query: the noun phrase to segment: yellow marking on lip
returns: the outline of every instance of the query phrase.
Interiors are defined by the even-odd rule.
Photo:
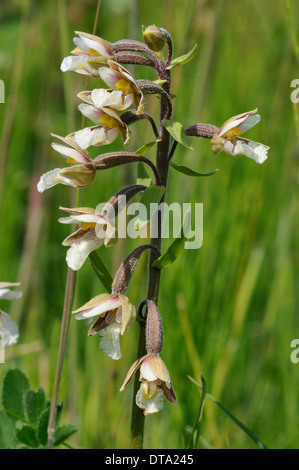
[[[83,222],[81,228],[81,229],[85,231],[85,230],[94,229],[96,224],[94,223]]]
[[[242,130],[241,129],[237,127],[233,127],[233,128],[226,132],[223,136],[221,137],[227,140],[232,140],[234,139],[241,134],[242,134]]]
[[[103,127],[111,129],[117,126],[117,120],[112,117],[106,114],[104,114],[100,116],[98,120],[103,126]]]
[[[132,92],[132,90],[129,82],[123,79],[121,79],[116,82],[115,86],[118,91],[122,91],[125,95],[131,94]]]
[[[91,48],[90,47],[89,52],[90,54],[94,56],[99,56],[100,54],[95,49]]]

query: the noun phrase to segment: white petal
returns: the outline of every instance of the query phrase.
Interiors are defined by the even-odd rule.
[[[99,127],[95,129],[93,129],[88,127],[83,129],[76,132],[75,133],[75,139],[78,144],[81,148],[85,149],[91,146],[92,145],[101,145],[106,143],[106,139],[105,130],[103,127]]]
[[[223,151],[228,154],[234,156],[239,156],[244,155],[250,158],[255,160],[257,163],[262,164],[267,158],[267,154],[269,147],[263,144],[248,140],[242,139],[237,139],[237,143],[227,142],[224,146]]]
[[[105,89],[95,89],[91,92],[91,96],[94,104],[97,108],[101,108],[107,106],[114,109],[121,110],[125,109],[130,106],[133,100],[133,95],[124,96],[123,92],[117,90],[109,91]]]
[[[62,72],[71,71],[75,71],[82,74],[90,74],[97,75],[97,74],[96,70],[87,62],[91,58],[86,54],[81,54],[77,56],[69,56],[64,58],[62,63],[61,66],[61,70]]]
[[[159,412],[163,407],[163,391],[159,388],[157,388],[155,394],[148,398],[146,398],[147,388],[146,383],[142,383],[136,395],[136,403],[139,408],[143,410],[143,415],[147,415]]]
[[[99,125],[99,118],[103,113],[102,111],[98,110],[95,106],[84,103],[80,103],[82,104],[79,104],[78,108],[83,115],[92,121],[96,124]]]
[[[74,242],[67,252],[66,256],[66,260],[69,267],[75,271],[77,271],[80,269],[91,252],[99,248],[101,241],[97,238],[92,238],[94,239],[88,240],[80,239],[82,240]]]
[[[233,128],[236,127],[242,128],[243,133],[246,127],[245,122],[250,118],[257,112],[257,108],[255,110],[234,116],[225,122],[221,128],[219,130],[217,134],[220,136],[224,135],[227,132]],[[260,117],[256,123],[255,121],[255,125],[260,119]],[[252,122],[250,119],[249,123]],[[252,127],[253,124],[249,126]],[[246,130],[249,128],[248,126]]]
[[[74,37],[73,41],[76,46],[85,51],[89,52],[90,48],[96,51],[101,55],[105,57],[111,55],[111,54],[104,46],[104,45],[99,42],[94,40],[79,33],[78,32],[79,38]]]
[[[99,219],[99,215],[91,214],[80,214],[76,215],[73,215],[69,217],[64,217],[57,220],[61,223],[71,223],[71,224],[79,222],[94,223],[98,223]],[[106,222],[101,222],[104,223]]]
[[[118,73],[107,67],[100,67],[98,70],[98,74],[99,76],[106,84],[108,86],[111,88],[115,88],[115,83],[120,80],[121,76]]]
[[[52,148],[66,158],[71,158],[77,162],[82,163],[86,163],[87,159],[79,152],[75,149],[70,147],[68,147],[58,143],[52,143]]]
[[[62,184],[69,185],[73,185],[72,181],[60,175],[60,173],[62,169],[61,168],[57,168],[55,169],[50,171],[42,175],[39,182],[38,181],[37,187],[38,191],[42,193],[44,191],[60,183]]]
[[[19,336],[18,326],[16,324],[11,318],[9,315],[1,311],[0,312],[0,336],[3,341],[4,345],[5,346],[9,346],[16,343]]]
[[[10,300],[14,299],[19,298],[22,296],[22,292],[18,291],[12,291],[9,289],[0,289],[0,299],[5,299]]]
[[[247,117],[244,121],[244,122],[238,125],[238,126],[242,131],[242,133],[246,132],[248,130],[253,127],[260,122],[261,118],[262,117],[258,114],[254,115],[252,115]]]
[[[100,347],[103,351],[106,354],[113,359],[117,360],[121,358],[120,340],[120,336],[121,326],[116,323],[112,323],[104,329],[99,332],[100,338],[101,338],[100,343]]]
[[[157,378],[157,377],[152,371],[150,367],[147,359],[145,359],[142,364],[140,370],[140,378],[148,381],[149,382],[155,381]]]
[[[82,319],[90,318],[91,317],[100,315],[110,310],[117,309],[120,305],[121,304],[120,300],[116,297],[110,297],[109,299],[103,302],[101,302],[93,307],[85,310],[83,310],[76,315],[75,318],[79,320]]]

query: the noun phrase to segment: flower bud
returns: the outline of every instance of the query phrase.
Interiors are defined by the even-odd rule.
[[[152,25],[143,30],[143,35],[144,41],[149,48],[155,52],[159,52],[163,49],[165,42],[166,44],[165,34],[163,30],[159,28],[154,25]]]

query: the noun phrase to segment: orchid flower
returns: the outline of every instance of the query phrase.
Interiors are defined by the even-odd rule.
[[[104,293],[95,297],[78,309],[72,313],[77,313],[75,318],[79,320],[91,318],[99,315],[99,317],[90,329],[88,334],[93,335],[99,332],[100,340],[100,348],[110,357],[116,360],[121,357],[120,340],[120,335],[124,335],[128,330],[133,322],[136,318],[136,310],[134,306],[125,295],[116,293],[108,294]]]
[[[114,57],[111,44],[103,39],[91,34],[80,32],[75,32],[80,36],[73,39],[74,43],[77,47],[71,52],[72,56],[65,57],[61,65],[61,69],[63,72],[68,71],[73,71],[90,76],[97,77],[99,76],[98,71],[99,66],[105,64],[109,58],[113,59]]]
[[[2,339],[4,346],[8,346],[12,345],[16,343],[19,336],[18,326],[17,325],[8,314],[0,310],[0,338]],[[18,283],[0,282],[0,299],[5,299],[10,300],[15,299],[21,297],[22,292],[18,291],[11,291],[10,288],[20,285]]]
[[[82,149],[86,149],[92,145],[97,146],[111,144],[116,138],[120,132],[125,145],[129,143],[130,137],[130,132],[127,126],[121,119],[115,109],[122,109],[126,106],[124,93],[111,90],[98,89],[91,92],[83,92],[78,95],[86,103],[81,103],[78,107],[81,113],[96,124],[96,126],[88,127],[75,132],[70,135]]]
[[[115,228],[110,219],[106,216],[97,212],[95,209],[84,207],[72,209],[61,207],[59,208],[69,213],[69,217],[60,218],[58,222],[66,224],[75,224],[82,223],[81,227],[65,239],[62,244],[65,246],[70,246],[69,250],[67,251],[66,260],[69,267],[75,271],[80,269],[91,252],[98,249],[101,245],[109,246],[117,241],[115,232]]]
[[[72,166],[65,168],[57,168],[42,175],[37,186],[38,191],[42,192],[60,183],[63,184],[79,188],[83,188],[89,185],[93,180],[95,175],[95,171],[92,160],[89,156],[88,152],[84,151],[70,136],[64,138],[58,135],[52,134],[53,137],[55,137],[63,143],[52,143],[52,147],[64,157],[66,158],[67,163],[72,163]]]
[[[222,127],[215,133],[211,140],[212,150],[216,155],[222,151],[229,155],[237,157],[243,155],[255,160],[257,163],[262,164],[267,158],[267,152],[270,147],[239,136],[244,132],[256,125],[261,119],[260,115],[255,113],[259,110],[255,109],[255,110],[234,116],[224,123]]]
[[[120,390],[121,392],[127,387],[136,371],[140,368],[140,379],[141,384],[139,390],[136,395],[136,405],[142,410],[144,415],[147,415],[159,412],[163,407],[163,397],[167,399],[170,403],[175,404],[176,402],[176,396],[171,381],[170,376],[165,364],[158,354],[147,354],[136,361],[129,370],[126,378]]]
[[[109,67],[102,67],[98,69],[98,73],[101,79],[111,88],[115,90],[122,91],[128,98],[126,99],[131,101],[135,106],[138,114],[142,114],[145,103],[143,95],[136,82],[134,78],[127,69],[122,66],[116,62],[112,60],[107,61]]]

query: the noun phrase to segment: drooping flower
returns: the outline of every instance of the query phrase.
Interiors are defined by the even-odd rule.
[[[255,160],[257,163],[262,164],[267,158],[267,152],[270,147],[260,143],[241,137],[240,135],[257,124],[261,119],[260,115],[255,113],[259,110],[255,109],[255,110],[234,116],[224,123],[222,127],[215,133],[211,140],[212,150],[216,155],[222,151],[229,155],[237,157],[243,155]]]
[[[124,93],[111,90],[97,89],[90,92],[83,92],[78,95],[85,103],[81,103],[78,107],[81,113],[96,124],[96,126],[88,127],[75,132],[70,135],[82,149],[86,149],[92,145],[97,146],[111,144],[117,137],[120,132],[125,145],[129,143],[130,137],[130,132],[127,126],[121,119],[115,109],[121,110],[128,106],[126,100]]]
[[[110,357],[116,360],[121,357],[120,340],[120,336],[125,334],[129,329],[136,316],[136,310],[134,306],[125,295],[116,293],[108,294],[104,293],[95,297],[78,309],[72,313],[77,313],[75,318],[79,320],[91,318],[95,316],[100,316],[92,326],[89,331],[89,335],[93,335],[99,332],[100,340],[100,348]]]
[[[137,360],[137,361],[132,365],[120,390],[123,391],[130,382],[136,371],[140,368],[140,379],[141,384],[136,396],[136,405],[142,410],[144,415],[147,415],[159,412],[163,407],[163,396],[171,403],[176,404],[176,396],[171,381],[170,376],[165,364],[158,354],[148,354]]]
[[[38,191],[42,192],[60,183],[61,184],[67,185],[79,188],[83,188],[88,186],[93,181],[96,171],[92,160],[89,156],[88,152],[83,150],[70,136],[64,138],[58,135],[52,134],[53,137],[55,137],[63,143],[52,143],[52,147],[64,157],[66,158],[67,163],[72,163],[72,166],[64,168],[57,168],[42,175],[37,186]]]
[[[70,246],[69,250],[67,251],[66,260],[69,267],[76,271],[80,269],[91,252],[98,249],[101,245],[109,246],[117,241],[114,224],[110,218],[102,213],[100,213],[95,209],[85,207],[77,208],[67,208],[61,207],[59,208],[69,213],[69,217],[60,218],[58,222],[66,224],[75,224],[82,223],[81,227],[65,239],[62,244],[65,246]]]
[[[4,346],[9,346],[16,343],[19,336],[18,326],[17,325],[8,314],[0,310],[0,338],[2,339]],[[15,299],[21,297],[22,292],[18,291],[11,291],[10,288],[20,285],[18,283],[0,282],[0,299],[6,299],[10,300]]]
[[[140,376],[139,380],[141,384],[136,396],[136,405],[142,410],[144,415],[152,414],[160,411],[163,406],[163,396],[170,402],[176,404],[176,396],[171,381],[169,373],[160,355],[163,344],[163,328],[161,316],[154,302],[147,299],[146,336],[146,348],[147,354],[139,359],[132,365],[120,390],[123,391],[130,382],[136,371],[140,368]]]
[[[80,32],[75,32],[80,36],[73,39],[74,43],[77,47],[71,52],[72,55],[64,58],[61,67],[62,72],[69,71],[73,71],[90,76],[97,77],[99,76],[98,71],[99,66],[104,65],[108,59],[113,59],[114,57],[111,44],[103,39],[91,34]]]
[[[143,111],[145,103],[144,99],[143,94],[139,88],[134,78],[127,69],[122,66],[116,62],[112,60],[107,61],[109,67],[102,67],[98,69],[99,76],[111,89],[121,91],[133,102],[137,111],[137,114],[141,114]]]

